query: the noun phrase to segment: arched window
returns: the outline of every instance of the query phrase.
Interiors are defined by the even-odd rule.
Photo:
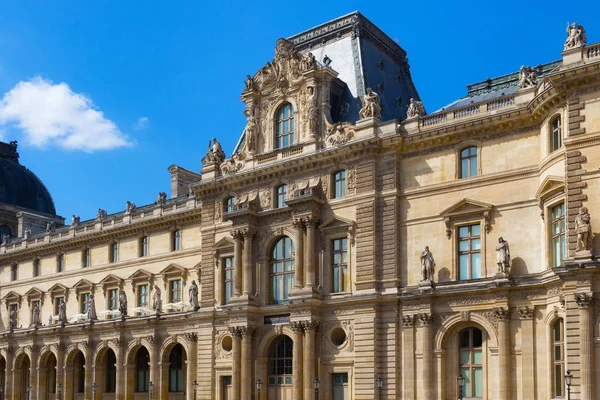
[[[340,198],[345,197],[346,193],[346,170],[341,170],[334,173],[333,178],[333,189],[332,198]]]
[[[552,121],[551,125],[551,129],[552,135],[551,134],[552,146],[552,151],[555,151],[562,147],[562,134],[561,117],[559,116]]]
[[[474,327],[462,329],[459,334],[459,373],[464,379],[463,396],[467,398],[472,397],[483,397],[483,351],[482,347],[483,343],[483,335],[481,330]]]
[[[183,348],[181,344],[177,344],[172,348],[169,358],[169,392],[183,392]]]
[[[269,279],[270,295],[270,304],[280,304],[289,298],[289,293],[294,286],[295,278],[294,273],[295,269],[294,248],[292,240],[288,237],[283,237],[277,241],[273,248],[270,263]]]
[[[275,208],[281,208],[285,206],[285,202],[287,199],[287,185],[283,184],[283,185],[278,186],[276,190],[277,191],[276,196]]]
[[[564,377],[565,373],[564,366],[565,355],[564,350],[564,319],[557,319],[552,326],[552,365],[553,387],[552,392],[554,398],[564,396],[565,392],[564,387]]]
[[[470,177],[477,176],[478,167],[477,152],[477,147],[472,146],[463,149],[460,153],[460,178],[466,178]]]
[[[9,226],[5,225],[1,225],[0,228],[0,236],[3,235],[7,235],[10,237],[12,237],[12,232]]]
[[[228,197],[227,197],[224,202],[224,213],[228,213],[233,211],[234,209],[235,202],[235,198],[232,196]]]
[[[145,347],[141,347],[137,352],[136,357],[136,392],[149,392],[149,382],[150,378],[149,363],[150,360],[148,351]]]
[[[287,336],[279,336],[271,345],[269,353],[269,362],[268,366],[269,380],[269,385],[292,385],[293,361],[293,341]]]
[[[295,138],[294,110],[290,103],[286,103],[279,108],[276,115],[276,137],[275,148],[283,148],[288,147],[294,144]]]
[[[106,361],[106,370],[105,391],[107,393],[116,393],[116,356],[112,349],[108,349],[105,359]]]

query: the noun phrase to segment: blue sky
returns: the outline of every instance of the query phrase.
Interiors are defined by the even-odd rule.
[[[433,111],[466,94],[466,84],[515,71],[523,64],[534,65],[560,59],[567,22],[577,21],[586,28],[589,43],[600,41],[600,2],[504,2],[352,1],[253,2],[229,1],[19,1],[3,2],[0,14],[0,138],[20,141],[21,162],[42,178],[53,196],[58,213],[70,219],[72,213],[91,219],[100,206],[113,213],[124,209],[126,199],[141,205],[153,202],[158,191],[170,192],[169,165],[174,164],[199,172],[208,140],[216,135],[229,155],[244,126],[243,105],[239,98],[246,74],[252,74],[272,58],[276,38],[286,37],[357,9],[407,50],[413,79],[427,109]]]

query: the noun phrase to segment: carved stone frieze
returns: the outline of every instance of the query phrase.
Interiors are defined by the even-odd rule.
[[[521,307],[517,309],[519,316],[520,319],[532,319],[534,315],[534,308],[527,306],[525,307]]]
[[[260,195],[260,204],[262,209],[270,209],[272,206],[272,200],[271,189],[267,189],[263,191],[262,191]]]
[[[354,352],[354,322],[350,320],[344,320],[342,321],[327,321],[322,324],[321,330],[322,334],[323,352],[324,354],[335,355],[342,353]],[[331,336],[332,332],[335,328],[343,329],[346,336],[344,343],[334,343]]]
[[[429,325],[432,324],[433,320],[433,315],[428,313],[421,313],[417,315],[420,322],[421,326]]]
[[[328,127],[325,139],[326,145],[334,147],[340,146],[347,143],[353,139],[356,135],[355,130],[355,126],[349,123],[345,122],[338,122]]]
[[[580,308],[586,308],[591,306],[593,302],[593,294],[591,293],[575,293],[574,296],[575,300],[577,304]]]
[[[187,332],[185,333],[184,334],[184,338],[186,341],[190,343],[197,342],[198,338],[197,334],[193,332]]]
[[[413,315],[404,315],[402,318],[403,327],[407,328],[410,327],[414,327],[415,323],[415,316]]]
[[[510,320],[511,316],[511,312],[510,308],[502,307],[494,307],[493,310],[497,320]]]
[[[229,335],[229,331],[219,331],[215,336],[214,349],[215,359],[232,359],[232,351],[226,351],[223,347],[222,341],[224,337]]]
[[[304,327],[302,321],[291,321],[289,325],[291,330],[294,332],[304,332]]]
[[[319,329],[320,323],[319,321],[301,321],[304,332],[315,332]]]

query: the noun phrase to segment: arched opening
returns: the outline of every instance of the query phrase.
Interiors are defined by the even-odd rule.
[[[15,361],[15,366],[13,374],[13,380],[15,399],[26,399],[27,388],[30,383],[31,372],[30,368],[31,364],[29,356],[27,354],[21,353]]]
[[[280,304],[289,298],[289,294],[294,286],[295,278],[295,269],[294,246],[292,241],[289,237],[286,236],[279,238],[273,247],[270,258],[269,281],[269,304]]]
[[[0,386],[1,384],[4,389],[6,386],[6,361],[4,357],[0,356]]]
[[[171,350],[169,356],[169,380],[168,385],[169,389],[169,393],[184,393],[186,385],[185,379],[186,377],[186,354],[182,344],[176,344]]]
[[[148,350],[144,347],[140,347],[137,351],[135,359],[135,369],[136,373],[135,378],[135,393],[145,393],[149,392],[150,372],[150,358]]]
[[[38,383],[39,387],[39,400],[54,400],[56,397],[57,375],[57,361],[54,353],[48,351],[40,357],[39,366],[39,379]]]
[[[116,393],[116,366],[117,362],[115,352],[110,348],[104,348],[99,352],[95,362],[95,374],[94,381],[97,385],[97,389],[99,393],[108,394],[112,394]],[[107,397],[98,397],[101,398],[113,398],[112,397]]]
[[[275,148],[278,149],[292,146],[295,142],[295,128],[294,111],[293,106],[289,103],[285,103],[279,107],[276,113],[275,130]]]
[[[269,348],[268,367],[268,399],[292,399],[292,386],[293,364],[293,340],[285,334],[274,339]]]
[[[84,393],[85,387],[85,374],[86,362],[84,354],[80,350],[76,349],[68,355],[65,372],[66,374],[65,388],[64,386],[65,399],[73,399]]]

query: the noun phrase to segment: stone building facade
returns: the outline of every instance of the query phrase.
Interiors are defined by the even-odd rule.
[[[412,82],[405,51],[359,13],[353,13],[276,43],[275,58],[246,80],[242,97],[248,122],[234,153],[227,158],[217,139],[212,140],[199,173],[171,165],[171,198],[161,192],[154,203],[112,214],[99,210],[97,218],[64,226],[55,213],[31,213],[52,222],[44,231],[13,230],[0,244],[0,381],[6,399],[315,399],[315,377],[319,382],[319,399],[457,399],[460,394],[469,399],[529,400],[566,397],[564,374],[571,371],[571,399],[600,399],[600,349],[598,252],[600,217],[600,44],[588,45],[581,25],[571,25],[560,60],[468,86],[468,96],[428,115]],[[2,210],[19,206],[1,202]]]

